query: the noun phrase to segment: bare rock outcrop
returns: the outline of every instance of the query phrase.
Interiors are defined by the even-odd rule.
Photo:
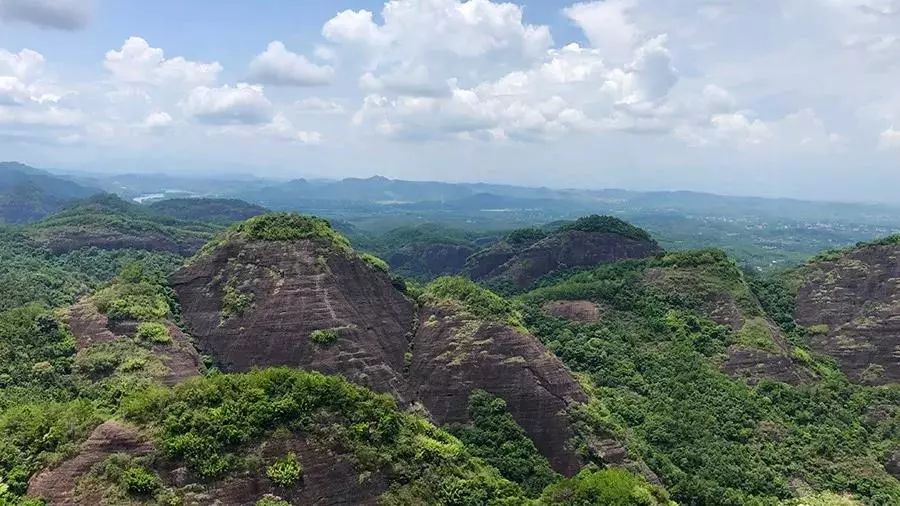
[[[630,237],[616,233],[575,230],[565,230],[550,235],[521,249],[517,250],[502,242],[486,251],[473,256],[466,269],[466,274],[473,279],[499,285],[509,285],[516,289],[526,289],[543,276],[562,269],[599,265],[626,259],[643,258],[655,255],[661,251],[656,242],[647,239]]]
[[[409,379],[411,392],[419,399],[436,421],[441,424],[467,421],[468,396],[474,389],[482,389],[505,400],[510,413],[556,470],[567,475],[576,473],[582,463],[568,442],[574,435],[567,410],[575,403],[585,402],[588,398],[566,367],[534,337],[503,324],[475,320],[447,308],[427,307],[419,314],[422,322],[414,340]]]
[[[79,480],[95,466],[115,454],[127,454],[133,456],[146,455],[154,451],[153,445],[133,427],[113,420],[100,424],[81,446],[79,452],[73,457],[52,468],[44,470],[30,479],[27,495],[42,498],[49,504],[55,506],[81,504],[76,500],[75,491]]]
[[[381,392],[389,392],[401,399],[407,398],[402,373],[415,318],[414,305],[394,288],[388,276],[355,256],[327,250],[316,240],[282,241],[252,241],[236,238],[221,245],[173,275],[170,281],[180,300],[184,320],[202,352],[209,354],[227,371],[245,371],[255,367],[285,365],[345,375],[348,379]],[[332,332],[336,340],[331,343],[316,343],[312,338],[313,332]]]
[[[794,272],[798,286],[795,313],[796,320],[810,330],[809,346],[816,351],[833,357],[844,372],[854,381],[870,384],[886,384],[900,382],[900,240],[886,240],[813,261]]]

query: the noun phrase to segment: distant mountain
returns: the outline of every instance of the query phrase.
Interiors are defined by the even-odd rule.
[[[155,213],[172,218],[191,221],[203,221],[224,224],[228,224],[238,221],[242,221],[254,216],[266,213],[267,209],[261,206],[234,199],[204,198],[180,198],[161,200],[148,205]]]
[[[141,249],[151,251],[162,251],[186,255],[193,253],[217,231],[223,227],[212,224],[178,220],[157,214],[146,207],[126,201],[113,194],[100,194],[75,203],[58,213],[28,227],[27,234],[56,253],[65,252],[91,247],[110,250],[125,249]]]
[[[17,162],[1,162],[0,167],[0,223],[23,224],[34,222],[58,211],[74,200],[87,197],[100,191],[95,188],[81,185],[70,180]]]
[[[469,258],[464,272],[473,279],[505,291],[514,291],[526,289],[543,276],[569,268],[594,266],[621,260],[649,257],[663,251],[647,232],[614,217],[593,215],[579,219],[550,232],[537,229],[525,229],[514,231],[505,239],[477,253]]]

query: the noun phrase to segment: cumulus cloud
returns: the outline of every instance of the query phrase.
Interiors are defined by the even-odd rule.
[[[522,8],[516,4],[493,2],[489,0],[397,0],[385,3],[381,13],[382,23],[376,22],[373,13],[365,10],[340,12],[323,26],[322,34],[332,45],[332,52],[343,55],[345,60],[362,60],[367,72],[358,80],[365,92],[384,91],[411,94],[432,95],[449,92],[446,81],[464,76],[487,78],[497,70],[542,58],[553,43],[548,27],[524,23]]]
[[[600,50],[605,57],[614,61],[627,59],[638,40],[639,34],[638,28],[630,21],[628,14],[629,10],[635,8],[638,0],[601,0],[599,1],[577,3],[563,10],[564,14],[578,26],[582,29],[594,49]]]
[[[28,23],[43,28],[67,30],[77,30],[85,27],[89,22],[93,9],[93,0],[0,0],[0,20]]]
[[[259,130],[262,134],[278,140],[314,145],[322,143],[323,137],[321,133],[314,131],[298,130],[288,118],[281,114],[276,114],[270,123],[262,126]]]
[[[218,88],[211,88],[203,86],[195,88],[191,91],[182,105],[185,113],[199,122],[216,125],[245,124],[262,124],[270,122],[274,115],[272,102],[265,96],[263,86],[240,83],[233,87],[228,84]]]
[[[144,129],[153,133],[160,133],[165,131],[173,124],[173,117],[164,111],[158,111],[149,114],[143,121],[141,125]]]
[[[318,65],[309,61],[302,55],[289,51],[281,41],[273,41],[268,46],[266,50],[254,58],[250,66],[251,80],[266,84],[290,86],[318,86],[330,83],[334,76],[334,69],[327,65]]]
[[[196,86],[201,85],[209,85],[215,83],[222,67],[218,62],[204,63],[189,61],[182,57],[166,58],[163,49],[151,47],[147,41],[142,38],[134,36],[127,39],[119,50],[108,51],[105,56],[104,66],[112,73],[114,78],[124,83],[134,84]]]

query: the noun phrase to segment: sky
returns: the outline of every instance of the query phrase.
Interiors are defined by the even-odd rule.
[[[549,0],[492,1],[488,0],[299,1],[175,0],[0,0],[0,160],[16,160],[39,167],[107,172],[153,171],[180,174],[249,174],[280,178],[370,176],[423,180],[500,182],[534,186],[637,189],[684,189],[741,195],[782,196],[819,200],[900,202],[900,0],[607,0],[580,2]]]

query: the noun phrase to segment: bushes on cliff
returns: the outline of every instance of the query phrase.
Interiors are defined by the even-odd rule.
[[[489,464],[498,469],[505,478],[520,484],[527,495],[536,497],[547,486],[559,478],[522,429],[507,410],[505,401],[482,390],[476,390],[469,397],[468,413],[470,420],[469,424],[452,426],[448,429],[464,443],[474,456],[484,459]]]
[[[350,243],[345,237],[333,229],[328,221],[321,218],[290,213],[270,213],[251,218],[235,226],[234,231],[246,235],[249,239],[271,241],[287,241],[307,239],[320,240],[325,240],[341,250],[350,250]]]
[[[434,304],[453,303],[461,305],[464,309],[475,317],[507,324],[517,327],[522,327],[521,315],[513,303],[463,277],[455,276],[439,278],[428,285],[420,297],[420,301],[424,304]]]
[[[646,241],[652,241],[652,237],[644,230],[615,217],[609,216],[592,215],[586,217],[578,218],[575,222],[566,224],[559,227],[558,231],[578,231],[596,233],[611,233],[637,240]]]

